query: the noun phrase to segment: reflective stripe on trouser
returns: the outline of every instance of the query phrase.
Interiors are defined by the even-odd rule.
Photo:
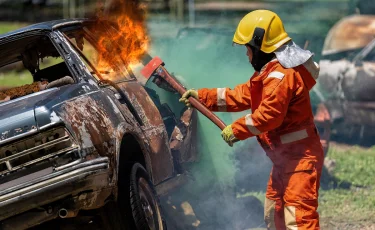
[[[319,230],[319,216],[317,212],[318,202],[318,195],[320,171],[315,169],[290,172],[280,171],[273,168],[267,187],[264,215],[265,221],[268,229],[286,230]]]
[[[267,229],[271,230],[275,230],[276,229],[274,220],[275,210],[276,201],[265,198],[264,209],[264,220],[266,224]]]

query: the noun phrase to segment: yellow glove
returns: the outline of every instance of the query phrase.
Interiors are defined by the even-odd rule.
[[[224,141],[226,141],[229,146],[232,147],[234,142],[238,141],[238,139],[234,136],[233,131],[231,125],[229,125],[225,127],[221,133],[222,139],[223,137]]]
[[[188,99],[191,96],[197,99],[199,99],[198,95],[198,91],[197,91],[194,89],[190,89],[186,91],[179,100],[180,102],[185,103],[185,104],[187,107],[191,107],[191,105]]]

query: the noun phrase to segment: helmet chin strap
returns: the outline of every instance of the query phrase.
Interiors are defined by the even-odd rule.
[[[272,60],[272,59],[275,55],[272,53],[268,54],[262,51],[261,50],[263,39],[265,32],[266,31],[262,28],[256,27],[254,31],[252,39],[248,44],[250,47],[253,53],[253,57],[251,63],[253,67],[256,71],[260,72],[261,68],[267,63]]]
[[[255,47],[251,45],[250,46],[250,47],[253,53],[253,57],[251,63],[253,67],[255,70],[256,71],[260,72],[260,71],[264,65],[271,61],[275,56],[275,54],[273,53],[266,53]]]

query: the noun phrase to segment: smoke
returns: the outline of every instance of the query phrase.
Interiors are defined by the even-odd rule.
[[[254,138],[238,143],[232,148],[223,141],[220,135],[221,131],[204,116],[199,115],[198,131],[196,135],[198,139],[199,161],[191,165],[188,169],[191,180],[176,192],[162,199],[164,206],[167,210],[169,228],[174,229],[246,229],[252,227],[263,226],[263,211],[262,202],[264,198],[258,199],[248,194],[254,193],[263,194],[267,183],[271,165],[268,159]],[[164,22],[152,22],[151,27],[152,46],[151,54],[160,56],[166,64],[166,68],[178,76],[187,88],[196,88],[233,87],[249,80],[254,71],[248,61],[245,48],[232,46],[233,30],[223,28],[206,30],[196,29],[184,29],[178,30],[179,24],[170,23],[169,34],[161,38],[154,36],[152,31]],[[216,113],[228,125],[251,111],[247,110],[239,113]]]
[[[169,218],[171,225],[171,229],[245,229],[263,226],[263,210],[262,203],[271,165],[269,160],[254,138],[236,144],[232,149],[221,139],[220,130],[207,119],[200,115],[198,133],[200,161],[188,169],[193,179],[177,192],[163,199],[164,207],[172,212],[175,218]],[[232,47],[232,38],[235,28],[241,17],[248,13],[244,11],[231,14],[224,13],[212,15],[196,12],[196,24],[207,29],[191,28],[183,28],[182,23],[159,20],[151,20],[149,26],[150,34],[153,38],[151,54],[160,56],[164,60],[169,71],[173,72],[180,77],[187,88],[197,88],[233,87],[248,80],[252,74],[253,70],[245,55],[246,50],[242,47]],[[343,4],[315,2],[303,3],[281,3],[271,9],[280,15],[285,24],[286,29],[292,38],[297,44],[310,50],[315,53],[315,60],[319,61],[325,36],[334,23],[346,14],[347,6]],[[238,113],[216,113],[223,121],[229,124],[250,111],[245,111]],[[315,105],[323,98],[316,90],[312,95],[312,101]],[[329,8],[342,9],[333,13]],[[289,13],[291,9],[295,10],[293,14]],[[177,218],[179,222],[172,221]]]
[[[258,145],[254,140],[238,143],[232,149],[222,140],[220,135],[221,131],[207,119],[199,115],[197,136],[198,140],[199,162],[186,167],[191,180],[172,195],[162,198],[170,229],[212,229],[242,229],[259,226],[263,224],[262,216],[263,210],[261,201],[252,196],[242,196],[248,192],[253,191],[258,192],[264,190],[269,172],[269,167],[260,148],[251,148]],[[142,30],[143,34],[148,36],[146,32],[150,32],[152,38],[152,47],[151,54],[159,56],[164,60],[169,71],[174,72],[187,88],[218,87],[233,87],[238,84],[248,81],[253,72],[245,54],[246,50],[241,47],[232,47],[231,38],[233,34],[231,30],[222,29],[209,31],[202,30],[189,30],[181,31],[178,23],[167,22],[168,29],[166,34],[159,32],[163,22],[151,22],[148,31]],[[100,6],[101,10],[98,14],[100,19],[105,19],[117,24],[121,30],[110,39],[119,38],[114,42],[122,48],[128,48],[127,44],[135,44],[130,50],[134,51],[142,50],[142,44],[132,41],[137,39],[137,33],[144,23],[145,13],[137,2],[114,0],[109,4]],[[105,64],[114,62],[111,47],[106,45],[108,38],[104,37],[100,44]],[[249,111],[235,114],[223,113],[217,115],[229,124]],[[127,56],[129,50],[123,49],[120,56],[125,60],[129,60]],[[267,175],[264,179],[259,175]],[[149,41],[148,37],[145,42]]]

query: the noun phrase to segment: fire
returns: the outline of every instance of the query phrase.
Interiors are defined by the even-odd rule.
[[[136,65],[147,50],[149,45],[149,38],[147,32],[145,20],[146,16],[144,7],[135,2],[130,2],[133,0],[112,0],[109,5],[105,7],[104,11],[98,16],[97,31],[100,33],[97,46],[99,50],[97,61],[98,61],[97,66],[99,70],[102,70],[115,69],[119,67],[118,63],[125,62],[127,66]],[[103,23],[104,20],[113,24],[114,26],[108,26],[108,24]]]

